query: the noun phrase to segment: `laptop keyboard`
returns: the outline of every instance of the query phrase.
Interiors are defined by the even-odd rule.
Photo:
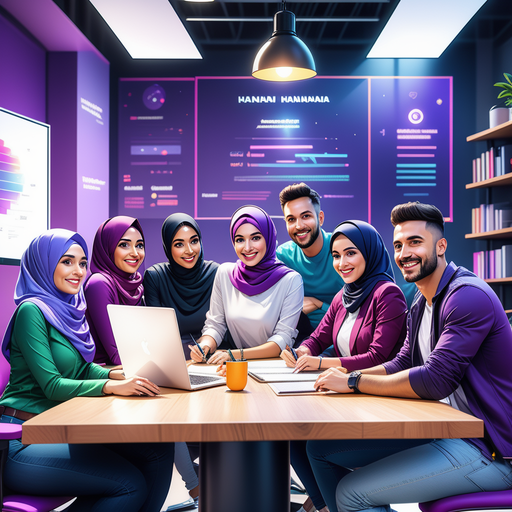
[[[191,384],[194,385],[198,385],[205,384],[211,382],[219,381],[222,378],[215,376],[200,375],[192,374],[193,375],[189,375]]]

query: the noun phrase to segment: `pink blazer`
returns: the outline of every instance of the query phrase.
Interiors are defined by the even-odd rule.
[[[406,331],[407,306],[403,293],[396,284],[388,281],[380,281],[375,286],[371,293],[361,306],[350,337],[350,357],[342,357],[337,346],[337,336],[347,312],[342,303],[343,289],[335,296],[327,312],[318,326],[311,336],[303,341],[301,345],[310,348],[312,355],[319,355],[332,344],[343,366],[349,371],[372,367],[393,359],[400,349],[405,339]]]

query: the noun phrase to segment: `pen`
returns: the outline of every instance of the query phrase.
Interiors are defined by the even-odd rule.
[[[232,361],[236,361],[236,360],[233,355],[230,349],[227,350],[227,351]]]
[[[203,349],[202,348],[194,338],[191,333],[190,336],[193,341],[200,351],[202,355],[203,358],[203,362],[206,362],[206,355]]]
[[[294,348],[293,347],[289,347],[291,352],[295,359],[296,362],[298,360],[298,356]]]

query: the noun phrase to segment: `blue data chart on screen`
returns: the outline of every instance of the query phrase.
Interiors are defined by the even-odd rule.
[[[119,213],[140,218],[164,218],[173,213],[183,211],[192,213],[194,208],[194,79],[121,79],[119,94],[120,99],[119,112],[119,174],[118,195]]]
[[[397,204],[415,200],[436,205],[440,209],[447,220],[453,220],[452,189],[452,118],[451,99],[452,77],[425,77],[403,78],[402,77],[371,79],[371,153],[372,159],[371,202],[379,211],[388,212]]]
[[[350,211],[353,218],[367,219],[369,210],[368,80],[359,78],[339,79],[320,78],[298,83],[272,83],[240,78],[227,79],[198,78],[196,94],[197,106],[196,203],[195,215],[199,218],[229,218],[236,209],[245,204],[254,204],[263,208],[272,216],[282,216],[279,201],[279,193],[286,185],[304,181],[322,196],[322,208],[331,219],[339,219],[341,211]]]

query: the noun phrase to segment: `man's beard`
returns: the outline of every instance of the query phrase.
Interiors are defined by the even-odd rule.
[[[415,283],[429,276],[436,270],[437,266],[437,255],[435,250],[431,257],[426,259],[424,262],[420,260],[419,270],[416,274],[408,275],[403,273],[403,264],[412,261],[419,261],[413,258],[408,258],[406,261],[400,260],[402,273],[406,282]]]
[[[306,249],[312,246],[316,241],[320,234],[320,227],[318,223],[317,223],[314,230],[311,231],[311,234],[308,242],[302,243],[297,239],[296,234],[295,237],[295,243],[302,249]]]

